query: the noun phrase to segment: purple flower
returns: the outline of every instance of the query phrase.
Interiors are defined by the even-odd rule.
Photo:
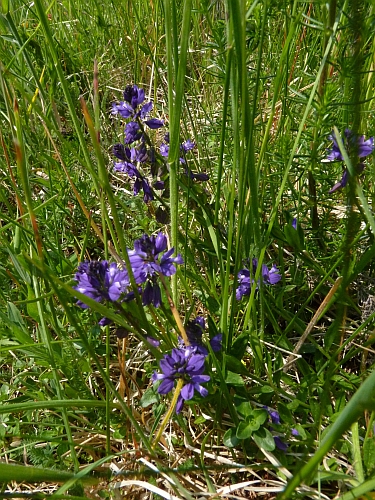
[[[148,278],[153,276],[157,273],[166,276],[170,276],[176,273],[176,269],[175,264],[182,264],[183,260],[180,254],[175,257],[171,257],[174,252],[174,247],[167,251],[167,238],[163,233],[159,232],[156,236],[152,235],[151,237],[144,235],[139,239],[134,242],[134,250],[128,251],[129,257],[135,280],[137,284],[144,283]]]
[[[153,105],[151,101],[144,104],[139,110],[138,107],[145,101],[145,92],[136,85],[131,86],[127,86],[123,94],[124,96],[124,101],[122,101],[118,104],[112,103],[112,114],[118,114],[126,119],[131,118],[134,120],[141,119],[150,129],[158,129],[164,125],[163,121],[155,118],[146,120],[147,115],[151,112]],[[129,144],[134,141],[139,139],[142,135],[138,123],[134,121],[128,123],[125,130],[125,142]],[[135,127],[136,124],[139,128]]]
[[[161,128],[164,124],[165,123],[161,120],[154,118],[147,120],[144,123],[151,129],[156,129]]]
[[[153,279],[147,281],[145,288],[142,294],[142,302],[144,306],[147,305],[153,304],[156,308],[160,307],[162,301],[161,296],[161,292],[160,287],[157,282],[156,284],[154,277]]]
[[[148,160],[148,152],[144,144],[142,144],[138,147],[129,149],[121,144],[115,144],[113,148],[113,152],[116,157],[122,160],[121,162],[114,162],[114,170],[125,173],[132,178],[136,178],[133,188],[134,195],[137,195],[141,189],[143,190],[145,203],[153,200],[154,198],[152,189],[147,180],[141,174],[133,162],[144,162]]]
[[[345,167],[341,180],[337,183],[329,190],[329,194],[331,194],[339,189],[344,188],[347,184],[349,177],[349,173],[347,169]],[[364,163],[359,163],[356,167],[356,171],[358,174],[362,172],[363,171],[365,167]]]
[[[365,136],[357,136],[349,129],[345,129],[343,144],[349,156],[354,153],[361,159],[366,157],[374,151],[374,136],[365,141]],[[344,161],[344,159],[339,148],[335,134],[333,134],[328,137],[333,143],[332,149],[327,150],[328,156],[322,160],[323,162]],[[332,187],[329,191],[330,194],[346,186],[349,178],[349,172],[345,167],[341,180]],[[364,168],[364,163],[360,162],[356,167],[356,171],[358,174],[362,172]]]
[[[200,344],[202,341],[202,336],[205,329],[205,321],[203,317],[202,316],[198,316],[193,320],[189,320],[185,328],[187,336],[191,344],[195,344],[193,343]]]
[[[189,320],[185,327],[185,328],[188,339],[192,348],[194,348],[196,353],[202,354],[207,357],[208,351],[204,345],[203,346],[202,338],[205,327],[205,322],[204,317],[198,316],[193,320]]]
[[[253,276],[255,276],[258,265],[258,259],[254,258],[252,262],[253,266],[253,272],[251,277],[249,270],[245,268],[239,271],[238,276],[238,286],[236,290],[236,299],[240,301],[243,296],[249,296],[251,291],[251,287],[254,282]],[[262,267],[262,280],[264,284],[269,285],[273,285],[277,283],[281,280],[281,276],[276,266],[272,265],[271,269],[268,269],[267,265],[263,264]],[[257,288],[259,285],[258,281]]]
[[[145,339],[146,341],[154,347],[156,348],[160,346],[160,341],[156,339],[155,338],[150,336],[146,336]]]
[[[297,429],[293,428],[291,430],[291,434],[296,437],[297,436],[299,436],[299,433]]]
[[[156,190],[163,190],[165,186],[165,182],[160,180],[159,181],[155,181],[153,185],[153,188]]]
[[[124,100],[131,105],[131,107],[135,110],[137,107],[139,105],[144,101],[145,97],[145,93],[143,89],[139,89],[137,85],[130,86],[132,85],[128,85],[125,89],[123,93],[124,97]]]
[[[165,157],[168,157],[169,151],[169,142],[170,140],[169,133],[165,133],[164,139],[165,143],[162,143],[160,147],[160,154]],[[188,139],[188,140],[181,144],[180,147],[181,152],[184,154],[189,151],[195,148],[195,143],[190,139]],[[184,158],[180,157],[179,159],[180,163],[185,164],[186,162]]]
[[[169,151],[169,145],[164,143],[163,142],[160,146],[160,154],[164,157],[168,157]]]
[[[161,380],[158,390],[159,394],[167,394],[173,389],[175,380],[182,379],[185,383],[178,398],[176,406],[176,413],[180,413],[182,409],[184,401],[192,399],[196,390],[202,397],[208,396],[208,391],[201,384],[209,381],[211,376],[203,375],[205,365],[205,355],[194,352],[196,351],[191,346],[184,348],[177,348],[173,349],[171,354],[166,354],[159,364],[161,373],[154,372],[152,379],[154,383],[159,380]]]
[[[181,144],[180,148],[185,152],[187,152],[195,148],[196,146],[196,144],[190,139],[188,139],[188,140]]]
[[[298,222],[296,217],[294,217],[291,224],[292,224],[292,226],[296,231],[297,229],[297,224]]]
[[[135,148],[128,148],[121,144],[115,144],[113,147],[113,154],[122,162],[114,162],[114,169],[127,174],[131,177],[142,177],[138,170],[134,164],[135,161],[137,161],[137,153]]]
[[[344,133],[344,146],[349,156],[352,152],[356,153],[359,158],[364,158],[372,153],[374,149],[374,138],[372,137],[367,140],[366,141],[364,136],[358,136],[353,133],[350,129],[346,129]],[[327,150],[328,156],[322,161],[326,162],[339,161],[345,161],[341,153],[334,133],[328,137],[333,143],[332,149]]]
[[[277,448],[284,452],[287,450],[288,446],[279,436],[274,436],[274,441]]]
[[[139,124],[136,122],[132,121],[126,124],[124,133],[125,135],[125,144],[131,144],[136,141],[140,139],[142,136],[142,132],[141,132]]]
[[[222,346],[222,341],[223,335],[220,333],[215,336],[210,340],[210,344],[213,351],[214,352],[218,352],[221,350]]]
[[[209,180],[209,175],[204,173],[194,172],[187,168],[185,170],[185,175],[189,176],[192,180],[196,180],[202,182]]]
[[[120,270],[115,263],[108,264],[108,261],[86,261],[79,264],[75,279],[78,283],[73,288],[98,302],[106,300],[114,302],[118,301],[120,298],[126,294],[129,283],[128,276],[126,270]],[[80,300],[76,304],[83,308],[89,307]]]
[[[147,180],[143,177],[139,175],[134,184],[133,189],[134,195],[137,195],[140,191],[142,188],[144,195],[144,202],[147,203],[153,200],[154,198],[152,190]]]
[[[279,413],[275,410],[273,410],[267,406],[262,407],[265,409],[266,409],[270,417],[273,424],[280,424],[280,417]]]
[[[204,317],[198,316],[193,320],[188,321],[185,327],[186,332],[191,348],[195,349],[195,352],[207,356],[208,352],[207,348],[203,344],[202,338],[205,327],[205,322]],[[222,347],[222,334],[218,334],[210,340],[210,344],[213,351],[216,352],[220,351]],[[182,338],[180,338],[179,341],[180,347],[183,347],[184,345]]]

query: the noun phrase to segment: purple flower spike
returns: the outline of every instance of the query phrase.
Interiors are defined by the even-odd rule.
[[[295,216],[292,221],[292,226],[296,231],[297,229],[297,219]]]
[[[135,280],[137,284],[143,283],[149,278],[157,274],[162,274],[167,277],[175,274],[176,270],[175,264],[183,264],[182,256],[179,254],[175,257],[171,257],[174,252],[173,247],[162,255],[160,254],[165,251],[167,247],[167,238],[163,233],[159,232],[157,236],[150,236],[144,235],[134,243],[134,250],[129,250],[128,253]]]
[[[202,354],[197,354],[192,346],[185,348],[177,348],[173,349],[171,354],[166,354],[159,364],[161,373],[154,372],[152,378],[153,382],[161,380],[158,390],[159,394],[167,394],[173,389],[175,380],[182,379],[185,383],[178,398],[176,406],[176,413],[180,413],[182,409],[184,401],[192,399],[196,390],[202,397],[206,397],[209,391],[200,384],[210,381],[210,376],[203,374],[205,367],[205,356]]]
[[[374,137],[372,137],[367,140],[366,141],[364,136],[356,136],[350,129],[346,129],[344,135],[345,137],[343,143],[346,150],[349,156],[354,150],[359,158],[364,158],[372,153],[374,149]],[[327,150],[328,155],[322,162],[345,161],[341,153],[334,133],[328,137],[333,143],[332,149]]]
[[[293,428],[291,430],[291,434],[296,437],[297,436],[299,436],[299,433],[297,429]]]
[[[145,93],[143,89],[139,89],[137,85],[130,86],[130,85],[125,88],[123,95],[124,95],[124,100],[131,105],[131,107],[135,110],[137,107],[139,105],[144,101],[145,97]]]
[[[146,103],[139,109],[139,106],[145,101],[145,92],[136,85],[131,86],[127,86],[124,92],[124,101],[122,101],[118,104],[112,104],[112,114],[118,114],[126,119],[130,118],[134,119],[126,125],[125,132],[125,143],[130,144],[142,138],[142,133],[138,122],[136,121],[142,120],[145,125],[152,129],[158,129],[164,125],[164,121],[154,118],[146,119],[148,114],[152,111],[153,103],[150,101]]]
[[[254,283],[254,279],[250,275],[250,271],[245,268],[240,270],[238,274],[238,286],[236,290],[236,299],[240,301],[243,296],[249,296],[251,291],[251,287]],[[273,264],[270,270],[264,263],[262,266],[262,279],[264,284],[269,285],[273,285],[277,283],[281,280],[281,276],[276,266]],[[254,258],[252,263],[253,265],[253,276],[255,276],[258,265],[258,259]],[[259,285],[259,281],[257,287],[257,289]]]
[[[116,262],[109,265],[107,261],[85,261],[79,265],[75,278],[78,283],[73,288],[98,302],[106,300],[114,302],[118,301],[127,291],[129,284],[127,272],[118,268]],[[83,302],[78,300],[77,305],[83,308],[89,307]]]

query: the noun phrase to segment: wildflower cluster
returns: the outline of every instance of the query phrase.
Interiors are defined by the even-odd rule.
[[[167,249],[167,236],[160,232],[150,236],[145,234],[135,241],[133,249],[127,249],[128,266],[120,260],[113,264],[106,261],[86,261],[80,264],[75,276],[76,284],[74,288],[89,299],[103,303],[115,309],[117,313],[126,315],[130,310],[126,303],[134,299],[136,291],[140,295],[143,306],[153,306],[160,309],[163,304],[162,288],[171,305],[171,300],[166,280],[177,272],[177,266],[184,263],[180,254],[175,255],[174,248]],[[152,101],[145,102],[145,92],[134,84],[125,88],[122,102],[112,105],[112,114],[119,116],[126,121],[123,142],[113,145],[113,153],[116,159],[114,166],[115,171],[122,172],[134,180],[133,189],[136,196],[142,189],[144,201],[148,202],[154,199],[154,189],[165,189],[164,182],[167,178],[168,170],[164,159],[169,155],[169,134],[164,134],[164,140],[157,151],[148,134],[146,129],[159,129],[164,125],[162,120],[149,117],[153,107]],[[180,380],[176,403],[176,412],[181,413],[184,402],[193,399],[195,392],[202,397],[208,396],[208,389],[203,385],[210,381],[210,376],[205,373],[209,353],[221,351],[222,334],[212,335],[208,343],[204,339],[206,324],[202,315],[187,321],[184,328],[172,303],[174,315],[180,331],[178,342],[170,352],[164,353],[159,363],[159,371],[153,371],[152,380],[157,386],[158,393],[165,395],[174,389],[175,383]],[[180,145],[180,163],[184,170],[184,174],[190,181],[208,181],[208,174],[192,172],[188,165],[187,156],[195,147],[195,143],[189,139]],[[257,258],[252,260],[252,272],[245,268],[238,274],[239,282],[236,295],[238,300],[245,295],[249,295],[258,264]],[[276,284],[281,278],[275,265],[270,268],[262,264],[262,274],[257,286],[261,283]],[[164,343],[147,336],[140,327],[140,335],[155,348],[163,348]],[[145,166],[150,166],[151,175],[158,177],[151,188]],[[88,301],[82,298],[76,304],[83,308],[89,308]],[[103,326],[110,323],[110,319],[102,318],[99,323]],[[137,287],[134,291],[132,284]]]
[[[205,363],[208,351],[202,340],[205,324],[204,318],[199,316],[186,324],[186,332],[190,345],[186,345],[180,338],[178,347],[174,348],[171,354],[166,354],[160,362],[161,373],[154,373],[152,378],[153,382],[162,381],[158,388],[159,394],[166,394],[173,389],[175,380],[182,378],[185,382],[177,401],[176,411],[180,413],[184,401],[192,398],[196,390],[203,398],[208,394],[207,390],[199,384],[210,381],[209,375],[204,375]],[[163,277],[169,277],[176,273],[176,266],[183,263],[182,255],[173,256],[174,248],[167,250],[167,236],[160,232],[156,235],[149,236],[145,234],[134,242],[134,249],[128,249],[128,255],[132,273],[144,306],[151,304],[156,307],[160,307],[162,298],[159,280]],[[125,264],[109,263],[105,261],[85,261],[79,265],[75,278],[78,284],[73,287],[85,296],[98,302],[111,303],[116,305],[117,311],[121,313],[121,304],[134,298],[134,292],[131,288],[129,274]],[[212,338],[210,343],[212,350],[216,352],[220,350],[221,346],[222,335],[220,334]],[[155,347],[159,347],[159,342],[147,336],[146,340]],[[83,308],[89,307],[84,300],[78,300],[77,305]],[[102,318],[99,323],[102,327],[110,322],[107,318]]]
[[[252,263],[252,272],[246,268],[241,269],[238,274],[238,286],[236,290],[236,299],[241,300],[243,296],[250,296],[251,288],[255,281],[254,279],[258,266],[258,259],[253,258]],[[268,285],[274,285],[280,281],[281,277],[276,266],[274,264],[269,270],[266,264],[262,264],[261,274],[261,278],[258,282],[256,286],[258,287],[261,282]]]
[[[158,387],[159,394],[166,394],[174,388],[174,382],[181,378],[185,383],[178,397],[176,405],[176,413],[180,413],[182,409],[184,402],[193,398],[195,390],[203,397],[208,396],[208,390],[200,384],[210,381],[210,376],[204,375],[205,365],[205,361],[208,355],[208,351],[202,341],[202,337],[205,326],[205,322],[203,317],[199,316],[186,324],[186,332],[190,345],[186,346],[180,337],[178,348],[173,349],[171,354],[166,354],[160,362],[159,365],[161,372],[159,373],[155,371],[152,378],[153,382],[162,381]],[[210,340],[210,344],[213,351],[217,352],[221,350],[222,335],[218,334]]]
[[[144,235],[134,243],[134,249],[128,251],[129,258],[133,275],[142,297],[143,305],[153,304],[156,308],[161,305],[161,291],[156,278],[161,275],[170,276],[176,273],[176,264],[182,264],[183,260],[180,254],[173,258],[174,248],[167,250],[167,237],[160,232],[155,236]],[[134,299],[134,291],[130,291],[130,278],[124,262],[121,267],[116,263],[109,264],[105,261],[85,261],[79,265],[75,278],[78,283],[74,288],[81,293],[98,302],[114,302],[118,304]],[[79,300],[77,304],[84,308],[88,307],[84,302]]]
[[[161,373],[154,372],[152,378],[153,382],[162,381],[158,388],[159,394],[168,394],[174,387],[174,382],[179,379],[183,379],[185,383],[178,397],[176,408],[176,413],[180,413],[182,409],[184,401],[192,399],[196,390],[202,397],[208,396],[208,390],[200,385],[209,381],[211,376],[203,374],[205,367],[205,355],[197,353],[195,348],[191,346],[185,347],[177,348],[173,349],[171,354],[166,354],[160,362]]]
[[[349,157],[354,153],[360,160],[360,161],[355,168],[357,174],[360,174],[364,170],[365,165],[362,160],[374,151],[374,136],[365,141],[365,136],[357,136],[349,129],[345,129],[343,143]],[[333,143],[332,148],[327,150],[327,155],[323,162],[345,161],[340,149],[334,133],[328,137]],[[343,175],[340,181],[333,186],[328,193],[330,194],[346,186],[349,178],[349,173],[346,167],[344,168]]]
[[[160,154],[157,153],[157,148],[153,145],[150,137],[147,132],[147,128],[154,130],[164,126],[164,122],[157,118],[148,118],[154,106],[151,100],[145,103],[145,92],[136,85],[127,86],[123,94],[124,100],[118,104],[112,103],[112,114],[127,120],[124,131],[124,141],[113,146],[112,152],[116,159],[114,166],[115,171],[124,173],[134,180],[133,192],[136,196],[142,189],[144,202],[148,203],[154,199],[154,190],[163,190],[168,173],[167,166],[163,158],[168,156],[169,148],[169,133],[165,134],[164,142],[160,147]],[[194,173],[190,171],[186,164],[185,154],[195,148],[195,143],[189,139],[181,145],[182,156],[179,161],[185,165],[185,174],[198,181],[208,180],[208,175],[200,173]],[[154,179],[152,187],[149,182],[147,168]]]

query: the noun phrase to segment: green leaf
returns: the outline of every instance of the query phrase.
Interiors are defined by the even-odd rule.
[[[242,402],[235,406],[238,413],[244,417],[250,416],[252,413],[252,408],[251,404],[247,401],[242,401]]]
[[[227,376],[224,383],[236,386],[244,386],[244,381],[242,377],[236,373],[234,373],[230,371],[228,371]]]
[[[239,423],[236,433],[237,438],[242,440],[251,437],[252,433],[254,429],[252,423],[246,422],[248,421],[244,421]]]
[[[237,337],[232,346],[230,350],[230,355],[237,359],[237,360],[241,360],[243,357],[245,352],[249,341],[249,335],[246,331],[246,333],[243,333]]]
[[[259,447],[264,449],[267,451],[273,451],[275,448],[275,442],[273,437],[269,430],[263,427],[253,433],[253,438],[255,442]]]
[[[204,416],[200,416],[194,420],[194,424],[197,425],[198,425],[202,424],[206,422],[206,418]]]
[[[158,394],[156,392],[153,387],[149,387],[143,394],[141,398],[140,403],[142,407],[143,408],[147,407],[158,402],[159,400]]]
[[[38,322],[40,321],[40,317],[37,302],[35,301],[36,297],[34,291],[31,286],[27,283],[28,294],[27,311],[29,315],[34,321]]]
[[[295,248],[296,250],[301,251],[304,249],[304,236],[303,231],[300,225],[298,223],[297,228],[297,230],[293,228],[291,224],[287,224],[284,229],[284,231],[285,237],[289,245]]]
[[[239,440],[236,436],[236,429],[234,428],[229,428],[224,435],[223,440],[223,444],[228,447],[231,448],[232,448],[238,445],[240,441]]]
[[[2,463],[0,465],[0,483],[6,484],[11,481],[25,481],[30,483],[33,482],[64,482],[75,477],[72,473],[29,466],[25,466]],[[88,482],[93,484],[99,482],[93,478],[82,478],[83,482]]]
[[[253,417],[259,426],[263,424],[268,418],[268,413],[266,410],[262,409],[257,409],[259,410],[253,410]]]
[[[293,426],[295,422],[294,421],[293,417],[290,411],[285,404],[281,403],[280,402],[277,406],[277,409],[280,416],[281,420],[283,423],[287,423]]]
[[[229,370],[233,372],[247,376],[251,375],[250,374],[249,372],[242,362],[238,359],[233,356],[229,355],[225,355],[226,360],[226,364]]]

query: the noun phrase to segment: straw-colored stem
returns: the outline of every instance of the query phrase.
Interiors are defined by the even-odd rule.
[[[186,346],[190,345],[187,335],[180,316],[176,308],[171,296],[170,296],[168,288],[166,285],[163,275],[160,275],[160,278],[166,293],[171,310],[177,325],[179,331],[183,339]]]
[[[152,448],[154,451],[157,445],[160,440],[162,434],[171,417],[177,402],[177,400],[183,386],[183,379],[178,379],[177,384],[171,403],[170,407],[167,412],[160,426],[157,434],[152,444]]]

